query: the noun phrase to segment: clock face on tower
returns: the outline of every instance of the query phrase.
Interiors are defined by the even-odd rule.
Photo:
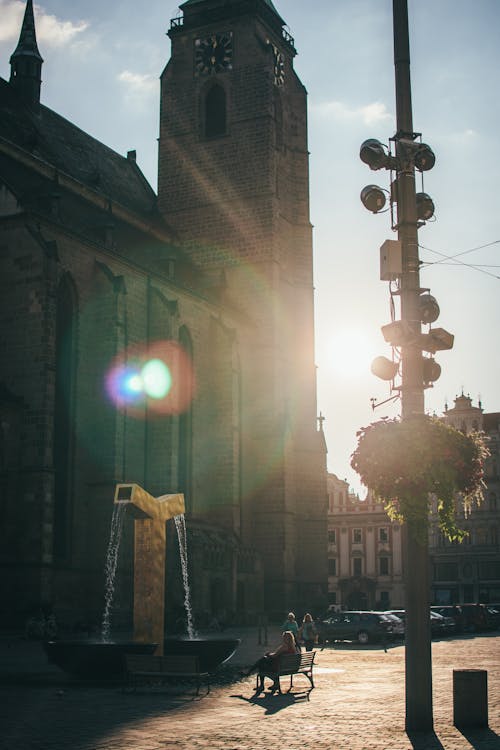
[[[284,85],[285,77],[285,58],[282,52],[274,45],[272,45],[273,60],[274,68],[274,81],[275,85],[280,86]]]
[[[195,64],[195,75],[208,75],[221,72],[232,69],[233,42],[232,37],[232,32],[227,32],[223,33],[216,33],[204,38],[197,38],[195,41],[194,52]]]

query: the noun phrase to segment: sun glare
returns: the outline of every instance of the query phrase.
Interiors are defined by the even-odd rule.
[[[320,352],[319,363],[333,373],[344,378],[359,378],[370,374],[370,366],[373,359],[378,354],[383,354],[383,342],[377,342],[361,329],[344,329],[331,334],[324,347],[324,351]]]

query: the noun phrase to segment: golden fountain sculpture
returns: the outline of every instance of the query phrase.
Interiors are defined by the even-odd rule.
[[[166,520],[185,513],[184,494],[169,494],[155,498],[137,484],[116,484],[114,503],[126,505],[128,512],[134,517],[134,603],[133,607],[134,641],[154,643],[158,643],[157,654],[163,654],[164,634],[165,561],[166,553]]]

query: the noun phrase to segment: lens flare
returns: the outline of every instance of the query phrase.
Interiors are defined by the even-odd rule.
[[[138,418],[154,415],[162,416],[182,413],[189,409],[195,390],[195,381],[192,364],[189,356],[177,341],[163,340],[144,345],[136,345],[129,347],[118,355],[111,364],[105,379],[106,392],[111,401],[119,408],[126,408],[129,415]]]
[[[144,391],[150,397],[156,399],[161,399],[165,397],[170,390],[172,383],[171,375],[169,369],[165,363],[159,359],[152,359],[145,364],[141,371],[141,377]]]

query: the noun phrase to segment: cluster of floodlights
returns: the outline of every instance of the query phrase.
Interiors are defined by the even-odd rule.
[[[423,333],[415,326],[404,320],[395,321],[381,328],[385,341],[389,343],[394,350],[407,346],[415,346],[430,356],[422,356],[422,376],[424,387],[429,387],[440,377],[441,368],[433,356],[437,351],[451,349],[455,337],[442,328],[432,328],[431,324],[439,318],[440,310],[437,300],[425,290],[418,297],[417,314],[420,323],[429,326],[428,333]],[[385,169],[400,174],[415,169],[421,172],[431,170],[435,163],[435,155],[427,144],[404,138],[397,138],[396,157],[377,139],[369,139],[363,142],[360,148],[360,159],[373,170]],[[391,204],[398,204],[398,177],[391,181],[391,192],[372,184],[363,188],[360,198],[366,209],[375,214],[384,210],[388,194]],[[402,276],[401,242],[387,241],[381,248],[381,279],[386,280],[396,280]],[[371,366],[372,373],[385,381],[393,381],[399,372],[400,362],[380,355],[374,359]],[[434,204],[428,193],[420,192],[416,194],[416,209],[418,228],[434,216]]]
[[[373,170],[386,169],[399,172],[415,168],[421,172],[431,170],[435,163],[435,155],[427,144],[403,138],[398,138],[398,156],[392,155],[381,142],[375,139],[369,139],[363,142],[360,148],[360,159]],[[397,179],[392,182],[390,192],[374,184],[364,186],[360,196],[363,204],[371,213],[378,213],[384,210],[387,200],[386,195],[390,197],[391,204],[397,204]],[[420,222],[426,222],[433,217],[435,208],[431,197],[426,192],[418,192],[416,196],[416,203],[417,217]]]

